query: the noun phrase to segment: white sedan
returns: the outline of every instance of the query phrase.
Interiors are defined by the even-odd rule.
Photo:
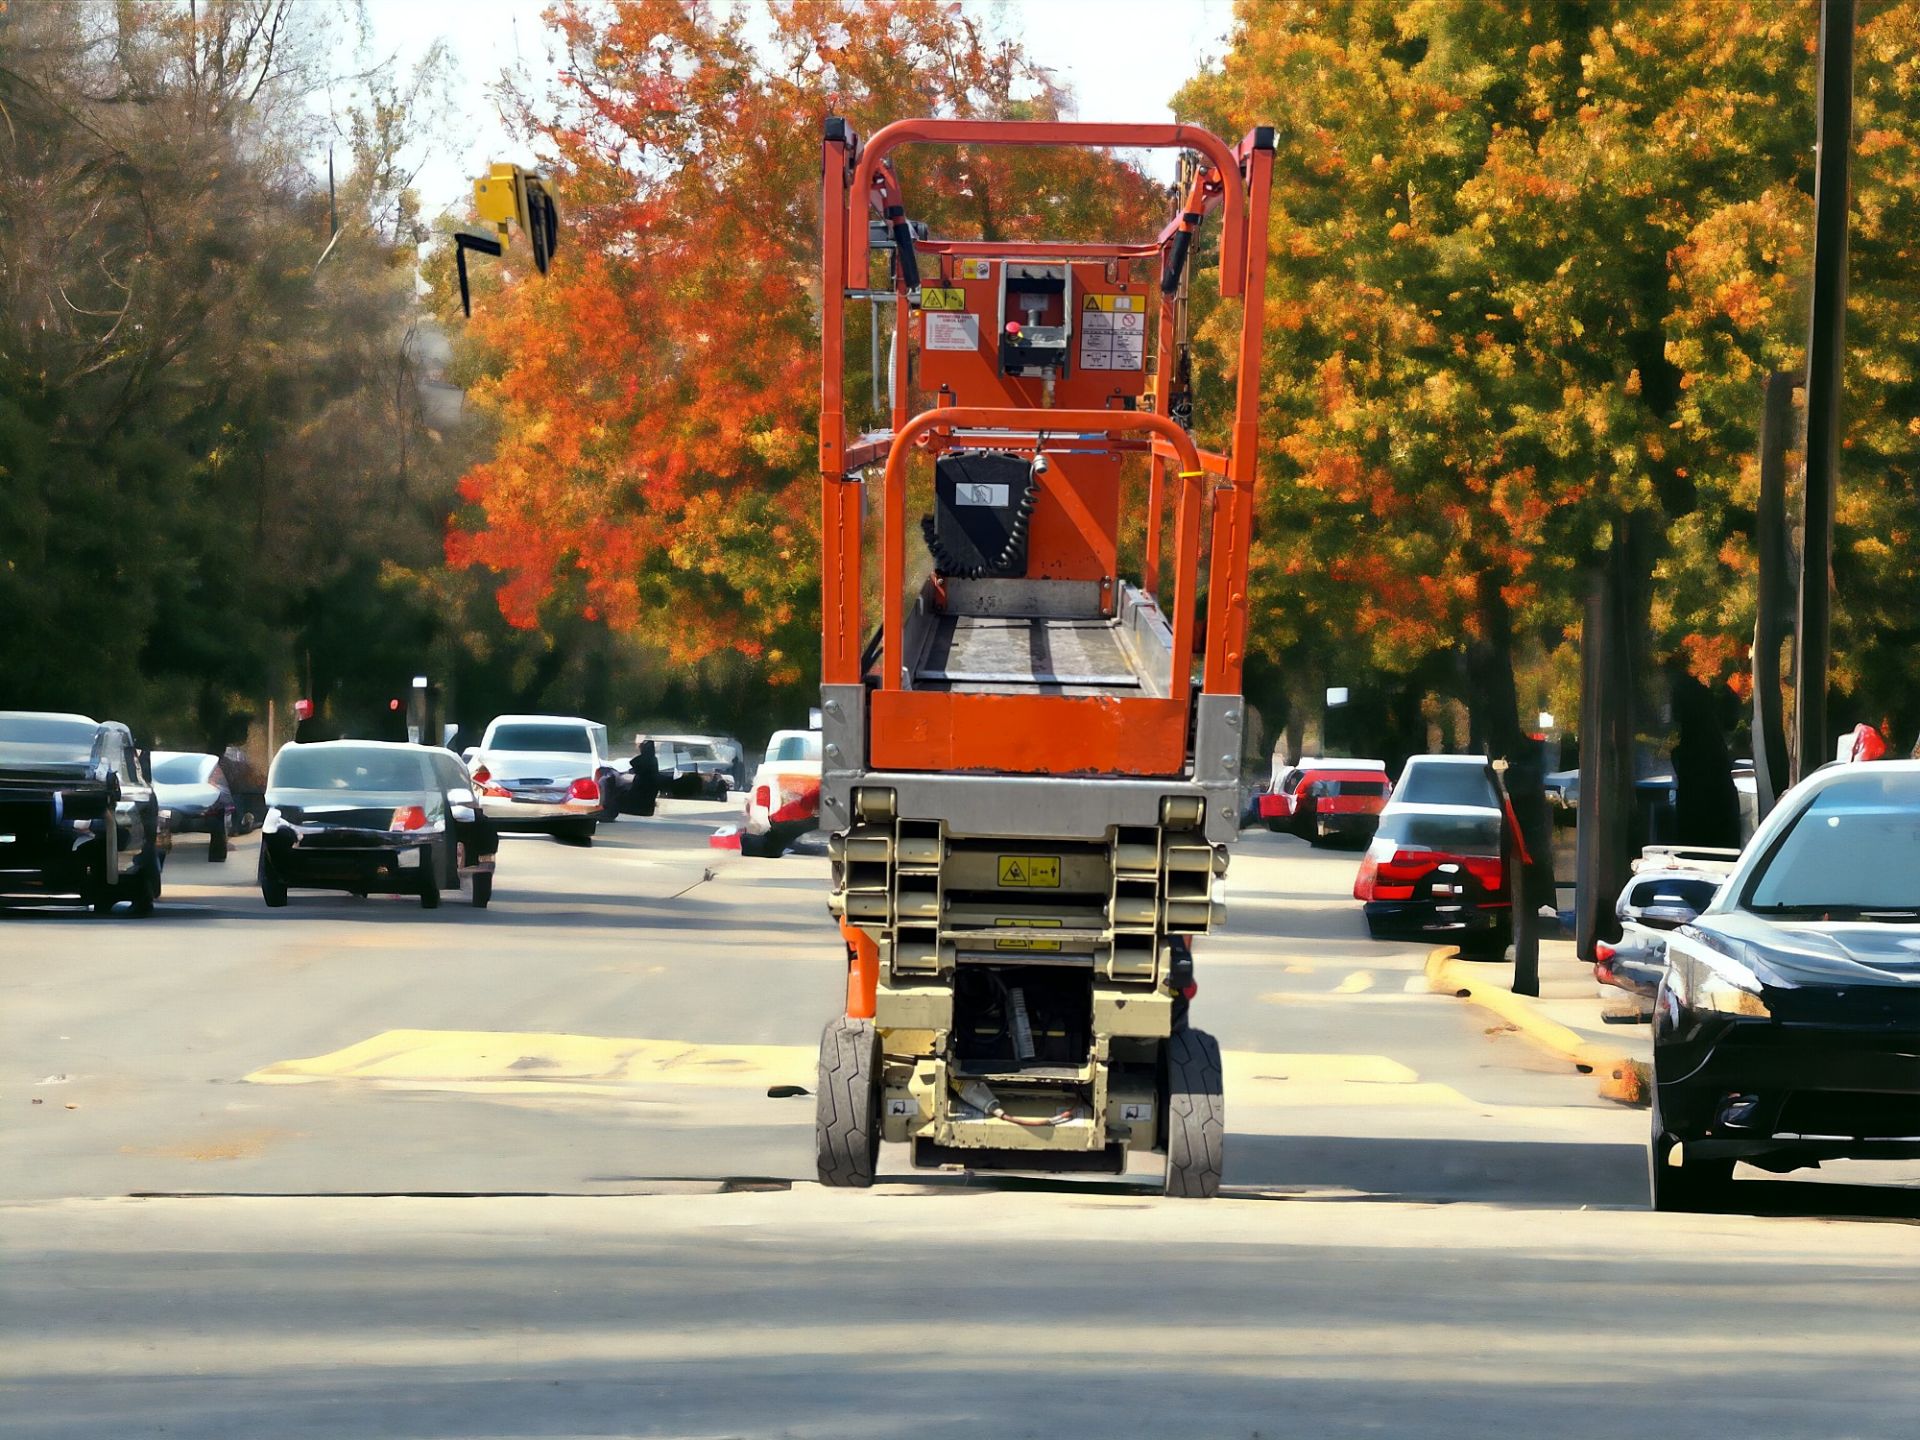
[[[488,727],[479,747],[468,756],[483,812],[501,829],[537,830],[590,844],[601,808],[601,774],[609,769],[607,727],[578,717],[527,715],[498,716]]]

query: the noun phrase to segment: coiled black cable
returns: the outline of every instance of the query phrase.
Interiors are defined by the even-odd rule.
[[[938,537],[936,522],[932,515],[922,515],[921,525],[926,546],[935,563],[935,573],[946,578],[980,579],[1008,569],[1024,559],[1030,522],[1040,494],[1039,474],[1044,461],[1036,461],[1016,507],[1006,540],[999,554],[986,565],[963,565],[955,559]]]

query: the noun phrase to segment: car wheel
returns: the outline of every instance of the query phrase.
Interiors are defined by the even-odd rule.
[[[1281,821],[1269,818],[1263,821],[1266,829],[1271,833],[1285,833],[1286,827]]]
[[[263,844],[258,867],[258,880],[264,902],[269,908],[284,908],[289,901],[288,886],[272,867]]]
[[[429,845],[421,848],[420,865],[419,898],[423,909],[437,909],[441,903],[440,878],[436,872],[438,862],[435,848]]]
[[[1648,1156],[1649,1194],[1651,1208],[1655,1211],[1693,1213],[1718,1211],[1726,1207],[1735,1162],[1730,1159],[1692,1159],[1678,1165],[1671,1163],[1676,1146],[1685,1160],[1685,1142],[1666,1131],[1656,1084],[1653,1088]]]
[[[586,846],[591,846],[597,827],[597,821],[590,819],[568,823],[556,829],[556,837],[564,842]]]
[[[818,1179],[825,1186],[866,1188],[874,1182],[880,1141],[880,1048],[878,1034],[871,1021],[840,1016],[828,1024],[822,1036],[818,1069],[816,1119],[816,1159]]]
[[[491,872],[477,872],[470,877],[470,904],[477,909],[485,909],[489,905],[492,895],[494,877]]]
[[[1487,934],[1465,937],[1457,948],[1462,959],[1497,962],[1503,960],[1511,942],[1509,933],[1503,928]]]
[[[227,820],[224,815],[216,814],[210,822],[208,846],[208,860],[212,863],[222,863],[228,858],[229,842]]]
[[[149,851],[147,858],[128,883],[126,891],[130,915],[143,918],[151,915],[161,890],[161,877],[157,858]]]
[[[1165,1126],[1166,1167],[1163,1194],[1177,1198],[1212,1198],[1218,1193],[1223,1169],[1224,1125],[1223,1066],[1218,1042],[1204,1030],[1186,1028],[1177,1030],[1164,1042],[1164,1070],[1160,1099]]]
[[[1371,917],[1367,917],[1365,921],[1368,937],[1374,940],[1381,940],[1386,938],[1380,925]]]

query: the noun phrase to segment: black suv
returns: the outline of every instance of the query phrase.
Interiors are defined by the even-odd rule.
[[[167,837],[161,827],[160,808],[139,751],[127,726],[72,714],[0,710],[0,900],[84,902],[103,915],[125,900],[133,914],[146,915],[159,897]]]

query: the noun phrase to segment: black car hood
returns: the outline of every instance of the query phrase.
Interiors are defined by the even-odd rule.
[[[1701,916],[1691,927],[1710,940],[1721,940],[1737,956],[1743,951],[1785,985],[1800,986],[1869,984],[1920,988],[1920,923],[1842,922],[1775,919],[1739,911]]]

